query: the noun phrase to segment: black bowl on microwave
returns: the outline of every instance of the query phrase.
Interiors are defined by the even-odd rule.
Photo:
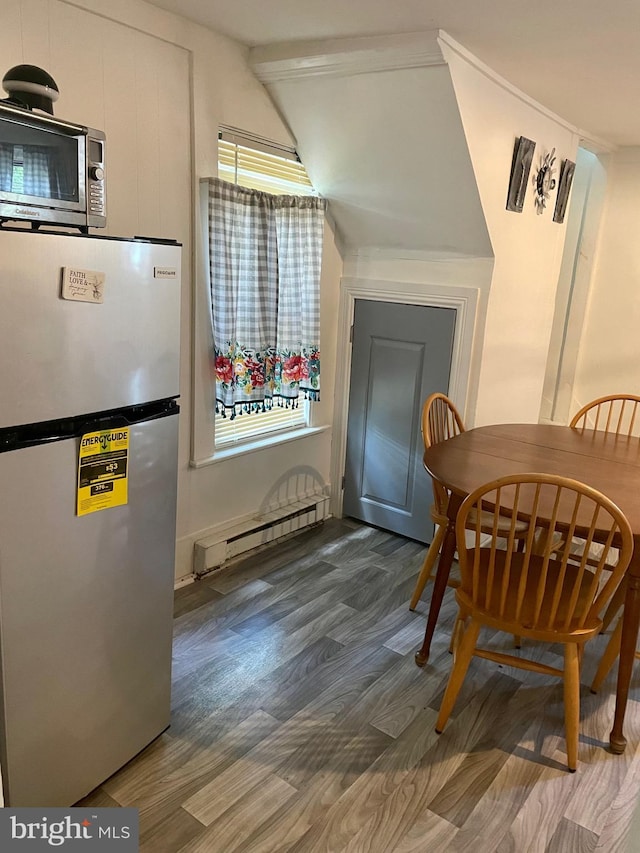
[[[22,64],[13,67],[4,75],[2,83],[3,87],[10,97],[11,101],[19,105],[23,105],[31,109],[39,109],[53,115],[53,103],[59,98],[59,91],[54,79],[43,69],[33,65]]]

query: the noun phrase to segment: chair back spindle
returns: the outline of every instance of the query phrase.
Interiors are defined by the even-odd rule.
[[[571,420],[570,427],[582,430],[591,429],[619,436],[636,436],[640,434],[640,396],[630,394],[607,395],[592,401],[579,410]]]
[[[564,634],[580,630],[591,631],[598,620],[598,615],[619,584],[631,556],[632,538],[628,523],[618,508],[604,496],[585,485],[566,478],[537,474],[524,474],[504,478],[485,485],[468,496],[459,510],[456,527],[461,576],[459,593],[473,610],[478,610],[503,629],[518,634],[533,635],[537,631]],[[524,551],[517,550],[516,523],[525,518],[528,525]],[[598,559],[589,556],[595,543],[600,544]],[[492,518],[492,533],[487,536],[487,518]],[[615,566],[607,562],[612,555],[618,557]],[[510,523],[505,530],[505,516],[510,516]],[[469,525],[470,515],[475,522]]]
[[[423,405],[422,422],[422,432],[425,449],[455,436],[466,430],[461,417],[453,402],[444,394],[438,392],[429,396]]]
[[[425,449],[440,443],[465,431],[464,424],[460,415],[452,401],[444,394],[439,391],[429,396],[423,406],[421,427],[424,445]],[[446,514],[449,495],[445,487],[436,481],[432,479],[435,513],[444,517]]]

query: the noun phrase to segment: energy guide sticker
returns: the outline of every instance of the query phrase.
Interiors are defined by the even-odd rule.
[[[126,504],[128,500],[128,464],[130,429],[126,427],[83,434],[80,442],[78,472],[77,507],[77,515],[80,516],[105,509]]]

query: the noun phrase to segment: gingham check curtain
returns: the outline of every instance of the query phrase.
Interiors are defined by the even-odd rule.
[[[50,165],[51,151],[41,146],[25,146],[23,152],[23,190],[24,194],[46,197],[51,197]],[[0,188],[5,191],[11,191],[13,182],[14,146],[3,142],[0,146]]]
[[[300,393],[310,400],[320,399],[320,277],[325,201],[315,196],[279,196],[237,186],[212,177],[209,184],[209,264],[215,362],[216,411],[233,417],[238,413],[270,409],[275,399],[281,405],[295,405]]]
[[[46,197],[51,197],[50,164],[50,153],[46,147],[32,145],[24,147],[23,185],[25,194]]]
[[[11,191],[12,187],[13,161],[13,145],[0,142],[0,190],[5,191]]]

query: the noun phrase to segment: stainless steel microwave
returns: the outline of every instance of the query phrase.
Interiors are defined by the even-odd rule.
[[[79,227],[85,234],[89,227],[104,227],[106,222],[105,157],[105,136],[102,132],[64,121],[0,101],[0,220],[24,220],[32,222],[35,228],[40,224],[53,224]]]

